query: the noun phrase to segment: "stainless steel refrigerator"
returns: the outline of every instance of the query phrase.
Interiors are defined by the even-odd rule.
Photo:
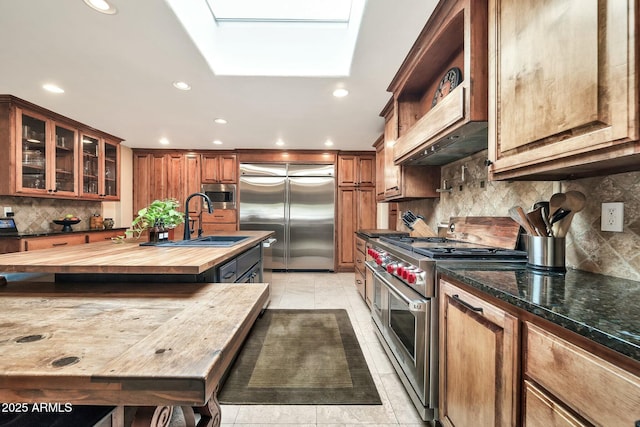
[[[240,230],[275,230],[277,242],[272,246],[272,262],[273,270],[334,270],[335,176],[335,165],[285,164],[243,164],[240,167],[239,202]]]

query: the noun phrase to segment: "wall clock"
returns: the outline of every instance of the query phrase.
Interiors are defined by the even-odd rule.
[[[456,87],[457,87],[462,80],[462,76],[461,71],[458,67],[454,67],[449,69],[442,78],[434,94],[432,102],[432,107],[434,107],[438,102],[452,91]]]

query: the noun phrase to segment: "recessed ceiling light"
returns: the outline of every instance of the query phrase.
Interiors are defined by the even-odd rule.
[[[117,13],[117,9],[105,0],[84,0],[85,4],[86,4],[93,9],[101,13],[108,14],[113,14]]]
[[[327,139],[324,144],[326,146],[333,146],[334,144],[331,140]]]
[[[174,87],[180,90],[187,91],[191,89],[191,86],[187,83],[183,81],[174,81],[173,84]]]
[[[45,84],[41,87],[46,90],[53,93],[64,93],[64,90],[58,86],[54,84]]]
[[[227,120],[226,120],[222,118],[216,118],[214,121],[215,123],[220,124],[227,124]]]
[[[213,143],[215,145],[222,145],[223,143],[222,141],[218,140],[214,140]]]
[[[283,146],[285,145],[284,141],[280,140],[278,140],[275,144],[278,146]]]
[[[165,145],[169,145],[170,141],[165,137],[161,138],[160,138],[159,142],[161,143],[159,144]]]
[[[347,96],[349,93],[349,91],[345,89],[340,88],[333,91],[333,96],[339,98]]]

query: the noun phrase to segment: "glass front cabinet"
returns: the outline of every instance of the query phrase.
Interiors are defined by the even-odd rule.
[[[17,125],[16,163],[17,167],[16,180],[16,193],[26,194],[43,194],[67,197],[78,196],[77,163],[78,132],[74,128],[47,118],[37,113],[21,109],[16,109]]]
[[[121,139],[91,128],[55,113],[9,95],[0,95],[0,151],[7,154],[4,158],[0,157],[0,195],[10,195],[93,200],[120,200],[120,145]]]
[[[119,199],[119,144],[110,140],[87,133],[81,133],[82,159],[81,176],[82,174],[80,193],[82,198],[91,198],[113,200]]]

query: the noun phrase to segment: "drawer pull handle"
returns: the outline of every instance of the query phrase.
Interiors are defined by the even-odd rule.
[[[228,273],[223,276],[224,279],[228,279],[235,275],[235,271],[233,271]]]
[[[59,243],[54,243],[51,245],[55,247],[58,246],[63,246],[68,244],[68,242],[63,242]]]
[[[482,307],[475,307],[469,303],[463,300],[458,296],[460,295],[455,294],[452,298],[467,308],[471,310],[480,313],[484,312]]]

